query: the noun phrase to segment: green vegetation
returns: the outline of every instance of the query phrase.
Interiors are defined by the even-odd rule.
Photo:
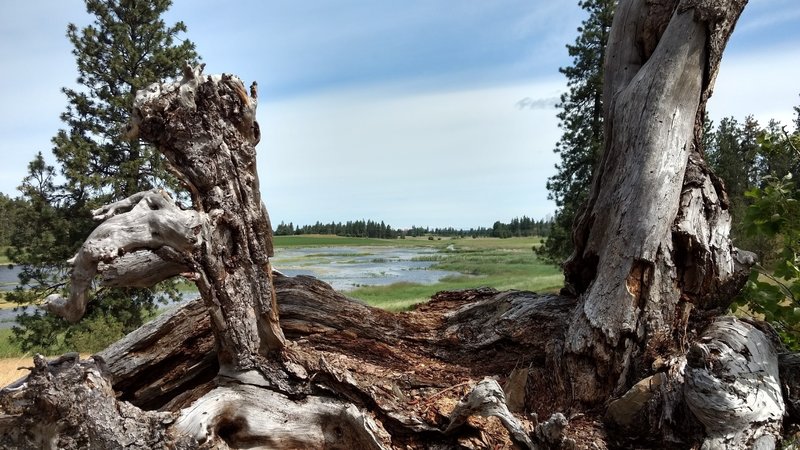
[[[107,347],[126,333],[125,325],[121,321],[109,316],[93,316],[86,319],[80,324],[65,331],[50,335],[52,342],[47,348],[46,355],[53,355],[62,354],[69,351],[78,351],[82,353],[95,353]],[[23,350],[18,338],[13,329],[0,329],[0,358],[17,357],[34,354],[33,350]]]
[[[437,262],[432,268],[457,272],[464,274],[446,278],[435,284],[396,283],[388,286],[362,287],[346,294],[387,310],[398,311],[405,310],[414,304],[426,301],[436,292],[488,286],[499,290],[516,289],[542,292],[555,291],[562,286],[563,278],[558,268],[543,261],[533,250],[541,244],[541,238],[456,238],[430,241],[426,237],[390,240],[342,237],[326,235],[304,235],[300,236],[277,236],[274,241],[279,252],[281,248],[319,247],[321,256],[325,254],[325,247],[336,246],[369,247],[382,246],[437,248],[439,253],[418,258]],[[57,332],[51,335],[53,343],[47,352],[52,354],[75,349],[82,352],[97,351],[116,339],[124,330],[122,322],[109,315],[90,316],[69,330]],[[0,353],[6,356],[21,356],[23,352],[17,343],[9,344],[10,330],[0,330]],[[194,290],[194,286],[185,282],[178,285],[181,290]]]
[[[497,220],[491,228],[484,227],[465,229],[456,229],[452,227],[440,228],[433,228],[413,226],[409,229],[399,230],[387,225],[382,221],[362,220],[324,224],[318,221],[314,225],[296,226],[291,221],[288,225],[282,222],[275,229],[275,236],[309,235],[337,235],[335,236],[387,239],[428,236],[429,238],[438,237],[497,237],[501,238],[520,237],[547,236],[550,232],[551,222],[547,220],[535,220],[523,215],[522,218],[513,218],[508,224]]]
[[[178,76],[186,63],[195,64],[198,58],[192,42],[183,36],[187,29],[183,23],[166,24],[162,17],[172,4],[169,0],[85,0],[87,12],[92,16],[93,22],[84,28],[70,23],[66,30],[76,62],[79,86],[63,88],[68,103],[61,117],[63,128],[56,133],[52,141],[56,165],[48,165],[41,152],[34,158],[20,188],[24,207],[16,212],[10,242],[2,245],[12,245],[11,261],[22,265],[21,284],[32,285],[31,289],[17,290],[6,296],[18,304],[31,304],[50,294],[63,291],[68,272],[66,264],[95,226],[90,211],[98,206],[126,198],[135,193],[154,188],[177,189],[178,184],[166,169],[163,158],[154,148],[121,136],[129,119],[136,91],[161,80]],[[81,333],[102,340],[106,334],[118,331],[117,335],[136,328],[153,313],[159,294],[151,290],[107,289],[88,293],[92,298],[84,322],[74,325],[51,315],[21,314],[14,329],[14,339],[26,350],[49,353],[60,349],[57,337],[64,336],[64,346],[77,341]],[[103,319],[112,316],[121,323],[121,328]],[[170,295],[178,295],[174,289],[169,290]]]
[[[747,284],[733,308],[744,305],[752,312],[760,315],[775,326],[785,344],[794,350],[800,350],[800,189],[793,180],[792,172],[780,177],[766,176],[764,188],[753,188],[745,193],[751,203],[748,207],[744,221],[744,231],[751,236],[760,236],[775,242],[776,255],[766,261],[768,265],[759,264],[755,267]],[[796,161],[800,161],[800,131],[796,131],[792,136],[785,133],[785,137],[763,134],[758,138],[760,146],[768,152],[776,146],[781,146],[795,153]]]
[[[452,250],[446,250],[429,258],[439,261],[431,268],[458,272],[464,275],[447,277],[434,285],[424,285],[411,283],[397,283],[387,286],[376,286],[364,287],[348,292],[349,296],[363,300],[371,305],[394,311],[404,310],[417,303],[424,302],[437,292],[444,290],[455,290],[485,286],[501,290],[514,289],[544,292],[558,290],[563,284],[563,276],[558,268],[544,261],[534,253],[533,249],[540,245],[541,238],[521,238],[503,239],[486,238],[482,239],[463,239],[447,241],[433,241],[411,240],[412,245],[427,242],[436,242],[435,246],[443,248],[452,245]]]
[[[760,262],[754,268],[745,287],[732,306],[732,310],[755,315],[771,323],[780,334],[785,344],[794,349],[800,349],[800,245],[800,192],[792,176],[800,173],[800,129],[800,109],[794,108],[798,114],[794,131],[790,133],[785,127],[774,121],[762,128],[754,118],[748,116],[742,124],[732,117],[722,119],[716,129],[706,120],[704,146],[709,165],[724,182],[729,197],[728,202],[732,218],[731,236],[738,247],[755,252]]]
[[[8,247],[11,243],[12,237],[17,231],[17,227],[20,223],[19,216],[26,206],[26,202],[20,198],[12,198],[3,193],[0,193],[0,263],[8,261],[6,253]]]
[[[11,342],[10,338],[12,335],[11,329],[0,329],[0,358],[19,357],[25,354],[20,350],[19,346]]]
[[[278,248],[284,247],[288,248],[295,247],[315,247],[338,246],[395,246],[402,245],[403,240],[392,240],[354,237],[347,237],[332,235],[293,235],[291,236],[274,236],[273,241],[275,247]]]

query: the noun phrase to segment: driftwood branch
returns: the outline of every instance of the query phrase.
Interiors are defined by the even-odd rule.
[[[494,416],[499,418],[504,427],[508,430],[513,440],[528,449],[536,449],[535,445],[528,435],[528,430],[524,429],[522,424],[508,409],[503,391],[499,384],[494,379],[483,379],[456,405],[450,416],[450,423],[444,433],[451,433],[456,429],[464,424],[469,417],[478,415],[484,417]]]
[[[693,344],[687,356],[685,395],[688,406],[705,428],[707,437],[704,445],[708,448],[774,448],[779,439],[785,408],[779,378],[779,370],[777,353],[774,345],[761,331],[749,324],[729,317],[717,319],[706,331],[701,341]]]
[[[148,287],[151,280],[157,282],[168,278],[166,274],[178,274],[178,266],[185,271],[185,265],[175,261],[165,262],[156,253],[166,254],[170,248],[172,253],[189,255],[203,243],[200,231],[206,220],[205,215],[195,211],[179,209],[165,192],[156,190],[136,194],[124,200],[93,211],[93,215],[103,221],[90,235],[71,261],[72,267],[69,299],[57,294],[48,296],[42,308],[73,323],[82,318],[89,300],[88,291],[99,269],[105,273],[117,272],[121,276],[113,281],[106,281],[106,285]]]
[[[483,448],[520,442],[501,422],[471,417],[460,427],[453,425],[456,405],[483,377],[498,377],[507,399],[514,382],[522,393],[520,412],[512,415],[535,445],[586,448],[605,441],[592,419],[577,419],[567,424],[557,417],[538,425],[529,413],[545,418],[563,409],[554,402],[558,389],[553,370],[545,370],[550,349],[562,338],[576,301],[563,297],[516,292],[502,293],[486,289],[442,294],[417,310],[399,315],[377,310],[336,293],[329,286],[310,277],[275,277],[282,326],[293,343],[283,364],[302,388],[290,388],[291,395],[263,389],[262,403],[241,407],[259,417],[266,398],[276,401],[276,408],[288,408],[286,401],[302,398],[316,406],[302,413],[311,417],[328,407],[345,415],[341,439],[376,439],[389,448],[468,445]],[[250,386],[243,392],[229,389],[242,385],[217,379],[218,368],[210,319],[201,299],[167,313],[94,357],[119,399],[148,410],[185,411],[184,424],[195,424],[200,410],[207,409],[209,394],[224,385],[213,397],[228,399],[231,405],[248,405],[259,388]],[[181,429],[197,439],[231,443],[231,448],[241,448],[250,432],[255,442],[266,442],[266,429],[229,411],[213,409],[207,420],[211,430],[199,435],[193,427]],[[638,419],[639,433],[648,431],[647,411],[664,405],[658,401],[676,393],[683,399],[683,384],[668,386],[666,373],[647,383],[645,399],[626,394],[614,407]],[[277,433],[282,444],[310,445],[311,436],[324,436],[323,419],[298,418],[310,431],[299,433],[298,441],[290,441],[287,433]],[[675,437],[678,447],[686,446],[693,413],[679,401],[672,403],[674,423],[683,431]],[[752,358],[770,364],[769,349],[748,334],[747,340],[763,349]],[[719,355],[709,367],[722,367],[730,357],[737,361],[735,352]],[[371,432],[360,434],[352,427],[363,418]],[[10,426],[18,426],[22,414],[8,420]],[[23,379],[8,391],[25,390]],[[751,385],[759,393],[768,385]],[[693,375],[694,368],[680,371]]]

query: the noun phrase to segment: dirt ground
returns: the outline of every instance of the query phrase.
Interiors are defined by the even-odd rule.
[[[14,381],[28,374],[29,370],[25,369],[33,365],[32,357],[28,356],[5,358],[0,359],[0,387],[5,386]]]

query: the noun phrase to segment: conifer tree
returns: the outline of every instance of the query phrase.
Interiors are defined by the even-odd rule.
[[[547,184],[550,199],[555,201],[557,209],[549,236],[541,251],[546,258],[555,263],[562,263],[572,253],[571,227],[575,216],[586,200],[596,164],[602,151],[603,141],[602,97],[603,63],[616,0],[586,0],[578,3],[589,15],[578,29],[579,35],[573,45],[567,45],[568,53],[573,59],[572,65],[558,70],[567,77],[568,92],[561,95],[558,117],[563,134],[554,151],[561,156],[561,162],[556,165],[557,173],[548,179]]]
[[[162,17],[171,5],[171,0],[86,0],[86,10],[93,18],[93,24],[80,28],[73,23],[67,26],[67,37],[72,44],[78,71],[77,88],[63,88],[68,102],[66,110],[61,116],[64,126],[53,139],[53,153],[64,182],[58,185],[53,182],[54,168],[46,165],[40,153],[29,167],[29,173],[21,187],[24,197],[34,205],[25,219],[46,228],[26,240],[18,239],[12,259],[25,267],[21,281],[29,286],[9,296],[22,305],[39,302],[46,294],[63,287],[67,269],[60,263],[73,254],[94,227],[89,210],[153,187],[178,188],[169,176],[161,156],[148,146],[122,138],[136,91],[154,82],[179,75],[185,64],[195,64],[198,58],[193,42],[181,37],[187,27],[181,22],[167,26]],[[84,320],[72,327],[61,319],[35,312],[24,312],[19,318],[13,334],[24,350],[45,351],[63,351],[75,346],[78,341],[96,348],[141,324],[152,310],[159,295],[151,290],[98,290]],[[40,190],[35,188],[39,179],[47,180]]]

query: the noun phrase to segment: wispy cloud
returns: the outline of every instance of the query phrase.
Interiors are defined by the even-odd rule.
[[[765,35],[770,35],[769,29],[779,25],[787,25],[800,19],[800,9],[796,0],[752,0],[745,9],[738,25],[735,33],[748,33],[757,31],[766,32]],[[792,31],[797,32],[795,27]]]
[[[559,96],[552,96],[554,97],[537,98],[525,97],[516,102],[517,109],[522,110],[528,109],[532,110],[543,109],[554,109],[560,100]]]

